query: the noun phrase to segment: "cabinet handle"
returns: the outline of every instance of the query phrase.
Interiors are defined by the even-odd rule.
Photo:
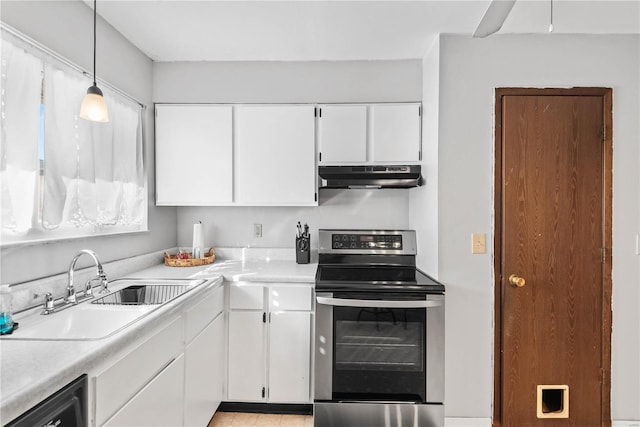
[[[262,398],[265,398],[266,394],[266,390],[265,387],[262,387],[262,391],[261,392]]]

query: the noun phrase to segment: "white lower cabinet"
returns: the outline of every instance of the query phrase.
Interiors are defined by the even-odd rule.
[[[305,403],[309,401],[310,385],[310,351],[309,344],[311,340],[311,312],[271,312],[270,316],[269,333],[269,349],[268,353],[269,361],[269,391],[268,396],[270,401],[277,402],[296,402]]]
[[[95,384],[93,399],[95,411],[91,425],[101,427],[180,427],[203,427],[207,425],[224,396],[226,358],[224,308],[224,287],[221,286],[203,294],[196,304],[190,304],[180,313],[172,315],[173,320],[166,320],[166,325],[131,350],[118,357],[116,361],[91,374]]]
[[[182,337],[183,327],[182,317],[176,317],[170,323],[127,354],[100,372],[95,377],[95,398],[96,402],[95,425],[100,426],[104,425],[133,398],[140,395],[145,387],[152,382],[157,375],[183,352],[183,341]],[[182,386],[176,388],[181,393],[175,405],[182,404]],[[184,383],[180,377],[180,384]],[[114,426],[117,424],[108,424]]]
[[[264,372],[265,366],[264,347],[265,331],[262,311],[230,311],[229,316],[229,331],[228,400],[254,402],[263,401],[265,397],[264,382]]]
[[[312,307],[312,284],[274,284],[238,283],[234,282],[229,284],[230,300],[229,316],[228,401],[283,403],[310,403]],[[256,297],[250,305],[239,304],[241,294],[246,295],[248,290],[255,295],[257,285],[261,289],[264,301],[261,307],[255,305]]]
[[[224,348],[224,316],[221,312],[217,318],[206,327],[185,349],[185,399],[184,426],[189,427],[203,427],[207,425],[223,398],[224,374],[224,363],[225,359]]]
[[[103,426],[108,427],[134,427],[181,426],[183,418],[183,391],[182,387],[185,362],[184,358],[181,354],[165,368],[148,384],[137,394]]]

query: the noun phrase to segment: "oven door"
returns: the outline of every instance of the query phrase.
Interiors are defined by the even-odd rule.
[[[335,292],[331,293],[316,293],[316,320],[315,401],[361,402],[366,401],[437,403],[443,402],[444,384],[444,295],[393,293],[364,293]]]

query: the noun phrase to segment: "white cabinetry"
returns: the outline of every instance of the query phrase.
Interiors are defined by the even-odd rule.
[[[185,332],[187,343],[185,349],[185,386],[184,409],[184,427],[199,427],[207,425],[223,398],[225,373],[224,320],[224,288],[220,287],[214,293],[203,300],[186,314]]]
[[[129,420],[137,419],[134,413],[138,409],[142,409],[151,399],[146,396],[154,396],[158,386],[147,387],[154,378],[174,361],[182,352],[182,318],[178,317],[160,331],[109,367],[97,375],[95,379],[96,395],[96,426],[137,425],[133,422],[129,423]],[[181,386],[171,391],[172,397],[176,399],[175,408],[182,407],[183,391]],[[115,421],[107,423],[112,416],[131,400],[139,401],[122,414],[119,414]],[[179,374],[179,385],[183,383],[182,379],[184,374],[183,369]],[[176,375],[172,368],[171,377]]]
[[[236,310],[229,313],[229,363],[228,374],[229,378],[228,391],[228,399],[252,402],[261,401],[265,398],[264,381],[265,362],[264,351],[265,328],[263,326],[263,311],[240,311]]]
[[[312,308],[312,284],[290,284],[286,285],[234,282],[229,284],[230,295],[229,312],[228,400],[233,401],[289,403],[310,403],[310,396]]]
[[[242,205],[316,205],[315,140],[315,128],[314,107],[306,105],[260,105],[258,106],[237,106],[236,113],[234,174],[235,182],[235,200]]]
[[[264,324],[266,317],[264,309],[264,288],[262,284],[240,282],[229,285],[229,318],[228,395],[228,400],[252,401],[263,401],[266,393],[266,387],[263,392],[265,380],[264,374],[266,367],[264,343],[266,335]]]
[[[309,401],[310,377],[310,357],[311,327],[311,312],[301,312],[271,311],[269,319],[269,345],[268,349],[269,367],[269,374],[268,378],[269,390],[268,397],[271,402],[298,402],[305,403]]]
[[[232,202],[232,107],[217,105],[156,105],[156,205],[205,205],[228,204]]]
[[[367,161],[367,105],[321,105],[318,120],[318,132],[320,159],[321,163],[362,163]]]
[[[318,118],[319,158],[321,164],[350,164],[373,163],[382,164],[419,163],[421,154],[421,107],[419,103],[387,103],[382,104],[325,104],[320,106],[320,113]]]
[[[224,287],[220,287],[204,292],[198,304],[189,304],[182,313],[172,314],[170,319],[163,319],[166,325],[141,344],[117,358],[118,359],[95,374],[95,414],[91,425],[114,427],[151,426],[155,427],[172,426],[206,426],[223,398],[225,379],[225,360]]]
[[[143,427],[176,426],[182,425],[183,416],[182,393],[182,383],[184,371],[184,357],[181,355],[166,367],[148,384],[105,424],[104,427]],[[120,380],[126,382],[125,377]]]
[[[420,160],[420,129],[421,117],[419,104],[375,104],[370,107],[372,128],[371,137],[371,158],[374,163],[389,162],[416,162]]]
[[[284,104],[262,105],[158,104],[156,110],[156,205],[199,206],[228,205],[253,206],[302,206],[317,205],[317,194],[315,160],[315,127],[314,106]]]

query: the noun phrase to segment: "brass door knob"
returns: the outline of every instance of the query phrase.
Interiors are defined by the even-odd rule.
[[[517,287],[521,287],[525,286],[526,282],[525,279],[514,274],[513,274],[509,276],[509,282],[512,286]]]

